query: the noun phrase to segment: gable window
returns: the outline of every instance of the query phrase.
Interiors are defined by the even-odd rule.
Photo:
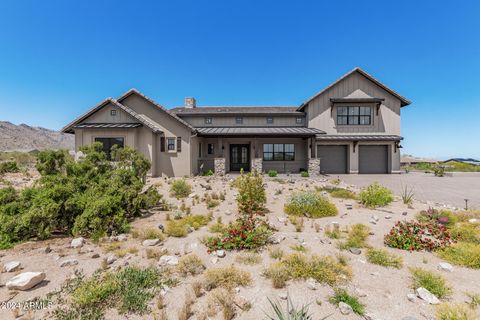
[[[212,124],[212,117],[206,117],[205,120],[205,124]]]
[[[102,143],[102,150],[107,156],[108,160],[111,160],[111,150],[113,146],[117,146],[119,148],[123,148],[124,146],[124,138],[122,137],[113,138],[107,137],[99,137],[94,139],[95,142],[99,142]]]
[[[367,106],[338,106],[337,109],[337,125],[371,125],[371,107]]]
[[[302,124],[303,122],[303,118],[301,117],[297,117],[296,120],[297,125],[298,124]]]
[[[243,117],[236,117],[235,119],[235,123],[238,124],[243,124]]]
[[[170,151],[174,151],[175,149],[175,143],[176,139],[174,138],[167,138],[167,150]]]
[[[214,144],[210,143],[207,146],[207,152],[209,155],[214,154]]]
[[[273,122],[273,117],[267,117],[266,119],[266,123],[269,124],[273,124],[274,120]]]
[[[111,117],[112,116],[116,116],[117,114],[117,110],[114,109],[110,110]]]
[[[295,148],[294,144],[263,144],[263,161],[294,161],[295,157]]]

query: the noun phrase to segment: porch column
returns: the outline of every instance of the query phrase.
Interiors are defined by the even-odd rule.
[[[251,169],[253,171],[257,171],[255,172],[262,173],[263,171],[263,158],[261,157],[260,156],[261,153],[259,149],[258,139],[255,136],[253,143],[253,148]]]
[[[308,147],[308,171],[311,177],[318,177],[320,174],[320,158],[316,158],[316,149],[315,138],[309,138],[311,139],[307,139]]]
[[[226,162],[225,153],[223,147],[223,140],[222,138],[218,138],[217,143],[218,141],[217,151],[215,152],[217,156],[214,159],[214,169],[215,175],[221,176],[225,175],[226,171]]]

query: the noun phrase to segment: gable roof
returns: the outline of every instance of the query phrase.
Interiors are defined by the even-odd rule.
[[[178,116],[187,115],[196,115],[219,114],[243,114],[247,115],[264,114],[287,115],[303,115],[303,112],[297,111],[297,106],[209,106],[203,107],[199,106],[194,108],[176,107],[168,111],[175,114]]]
[[[402,96],[392,89],[388,87],[360,68],[358,66],[322,90],[300,105],[297,110],[301,111],[304,107],[314,99],[346,78],[352,74],[358,72],[369,80],[373,82],[397,98],[401,101],[401,107],[411,104],[411,101],[406,98]]]
[[[133,94],[135,94],[139,96],[152,104],[160,110],[177,121],[181,123],[192,130],[193,131],[195,131],[195,128],[185,121],[177,116],[173,113],[170,112],[165,108],[153,100],[136,89],[132,88],[129,90],[118,98],[117,97],[117,101],[121,102],[122,101],[128,97]]]
[[[153,130],[155,132],[159,133],[163,132],[161,126],[157,123],[148,117],[142,114],[137,113],[128,107],[120,103],[116,100],[109,97],[98,104],[79,117],[74,120],[70,123],[61,129],[61,132],[68,133],[73,133],[73,128],[89,117],[93,114],[98,111],[105,106],[111,103],[128,114],[136,119],[142,124]]]

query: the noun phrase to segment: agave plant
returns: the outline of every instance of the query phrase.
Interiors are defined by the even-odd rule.
[[[303,305],[299,308],[293,304],[289,296],[287,296],[287,305],[285,310],[278,301],[274,302],[268,298],[268,300],[273,310],[273,314],[267,314],[265,320],[313,320],[312,315],[308,313],[309,305]],[[323,320],[329,317],[330,315],[327,316],[320,319]]]

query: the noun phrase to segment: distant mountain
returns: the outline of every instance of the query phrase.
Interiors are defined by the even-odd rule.
[[[471,158],[453,158],[443,161],[446,162],[450,162],[452,161],[466,163],[480,165],[480,160],[478,160]]]
[[[74,135],[70,134],[66,134],[41,127],[34,127],[24,124],[16,125],[6,121],[0,121],[0,151],[26,151],[48,149],[65,149],[74,150]]]

